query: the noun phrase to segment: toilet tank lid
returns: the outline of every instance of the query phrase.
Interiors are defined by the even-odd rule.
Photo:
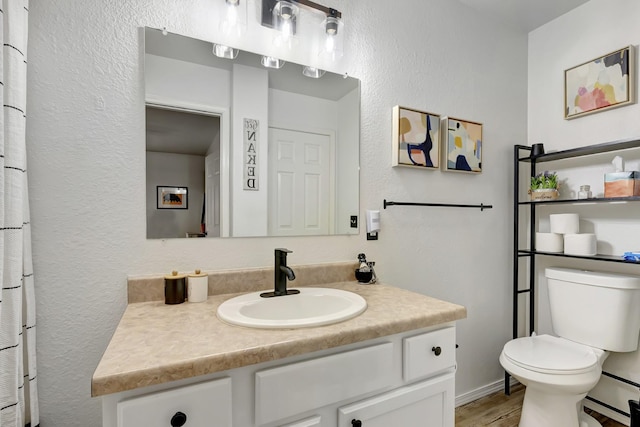
[[[636,276],[602,272],[553,267],[544,269],[546,278],[570,282],[596,286],[623,289],[640,289],[640,277]]]

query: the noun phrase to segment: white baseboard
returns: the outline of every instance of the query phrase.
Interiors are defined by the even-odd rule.
[[[455,406],[458,407],[494,393],[500,391],[504,391],[504,380],[500,380],[486,385],[455,397]],[[511,386],[519,383],[512,376],[511,381]]]

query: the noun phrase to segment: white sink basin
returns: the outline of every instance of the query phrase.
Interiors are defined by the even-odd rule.
[[[365,299],[355,293],[331,288],[311,288],[303,287],[298,289],[301,293],[291,295],[267,298],[259,296],[264,291],[247,294],[232,298],[221,304],[216,312],[220,319],[231,324],[256,328],[299,328],[325,325],[340,322],[357,316],[366,310],[367,306]]]

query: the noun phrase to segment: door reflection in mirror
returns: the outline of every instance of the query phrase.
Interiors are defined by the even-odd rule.
[[[219,222],[220,190],[220,117],[216,115],[209,115],[199,111],[179,110],[147,105],[146,110],[146,174],[147,196],[147,238],[156,238],[201,237],[206,234],[216,238],[220,236]],[[152,197],[154,189],[158,186],[176,186],[189,188],[190,205],[188,209],[178,210],[157,209]],[[202,224],[208,225],[206,229]]]

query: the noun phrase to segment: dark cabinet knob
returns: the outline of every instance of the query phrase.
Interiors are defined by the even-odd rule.
[[[437,346],[432,348],[432,352],[434,352],[436,356],[438,356],[440,355],[442,351],[441,347]]]
[[[172,417],[170,422],[172,427],[181,427],[185,425],[187,420],[187,415],[182,412],[178,411]]]
[[[353,427],[361,427],[362,425],[362,421],[355,419],[354,418],[351,422]]]

